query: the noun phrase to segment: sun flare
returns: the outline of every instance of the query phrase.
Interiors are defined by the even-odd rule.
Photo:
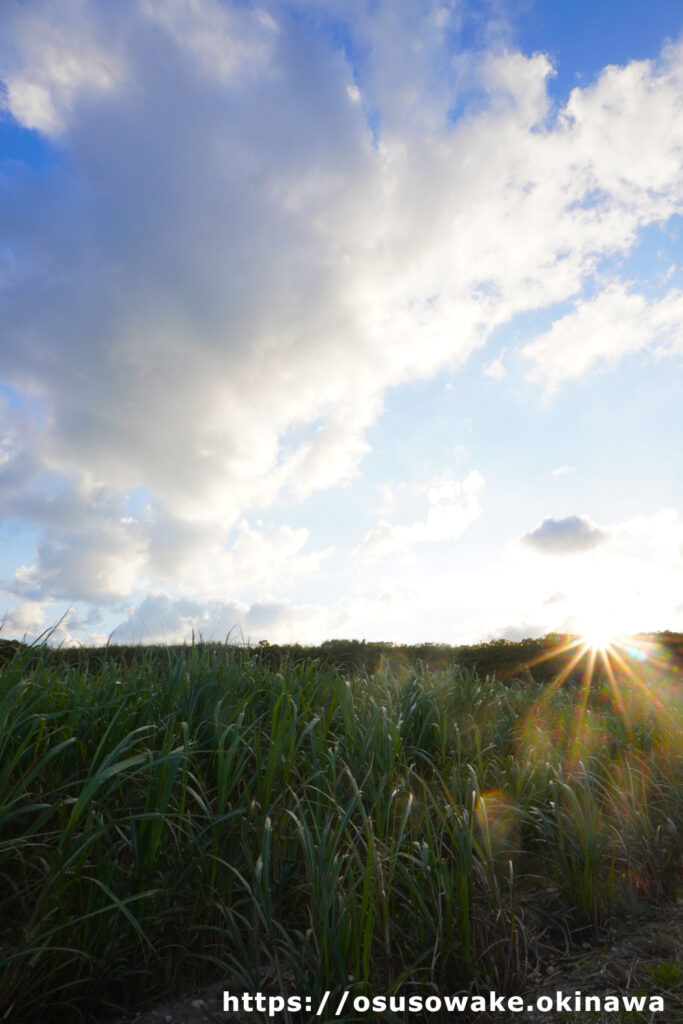
[[[629,614],[630,610],[614,599],[600,602],[593,599],[585,603],[582,614],[578,617],[575,633],[584,649],[595,653],[604,652],[625,640],[631,633],[632,616]]]
[[[603,651],[612,645],[619,635],[619,631],[613,626],[606,622],[597,620],[586,624],[581,630],[581,638],[585,646],[593,651]]]

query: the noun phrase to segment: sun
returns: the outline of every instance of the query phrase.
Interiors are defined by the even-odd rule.
[[[581,631],[581,638],[585,646],[594,651],[603,651],[613,643],[617,635],[614,630],[598,624],[588,626]]]
[[[595,616],[584,622],[579,631],[580,636],[585,648],[594,652],[607,650],[619,638],[621,632],[613,621],[606,617]]]

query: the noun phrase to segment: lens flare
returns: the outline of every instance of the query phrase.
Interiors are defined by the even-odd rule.
[[[683,741],[681,714],[681,666],[683,662],[683,635],[667,633],[625,635],[616,631],[607,618],[590,618],[581,633],[562,637],[558,635],[548,650],[528,663],[529,668],[551,659],[558,668],[551,681],[542,691],[520,734],[521,747],[538,762],[559,757],[566,776],[583,772],[588,761],[599,754],[616,757],[619,750],[636,749],[643,736],[657,736],[660,747],[673,762],[680,758]]]
[[[605,651],[618,639],[619,635],[618,631],[607,622],[597,620],[583,627],[580,634],[581,639],[585,647],[593,651]]]
[[[616,644],[620,643],[629,631],[625,626],[625,619],[614,606],[607,608],[593,604],[585,609],[576,626],[577,639],[586,651],[597,653],[604,652]]]

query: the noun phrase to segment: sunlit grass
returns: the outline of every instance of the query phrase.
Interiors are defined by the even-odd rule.
[[[403,659],[385,658],[375,673],[350,675],[309,662],[284,662],[277,671],[239,650],[221,655],[199,646],[164,661],[143,651],[125,668],[112,654],[76,667],[22,652],[0,670],[0,1007],[0,1021],[105,1020],[127,1006],[210,980],[231,978],[234,985],[313,994],[351,984],[388,992],[400,985],[424,992],[475,986],[519,990],[537,966],[543,943],[565,941],[579,928],[597,934],[611,915],[678,891],[683,803],[680,684],[664,652],[639,641],[614,641],[601,649],[569,640],[566,667],[548,687],[529,676],[502,682],[452,667],[430,672]]]

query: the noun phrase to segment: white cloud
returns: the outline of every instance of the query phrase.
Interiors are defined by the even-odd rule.
[[[619,632],[683,629],[683,607],[680,600],[683,559],[683,521],[675,510],[665,509],[600,527],[608,539],[574,557],[543,558],[525,544],[511,543],[505,555],[471,569],[463,569],[456,558],[416,574],[393,563],[391,574],[377,575],[377,592],[389,590],[395,600],[390,613],[383,613],[378,599],[361,607],[367,621],[376,624],[374,632],[361,635],[387,636],[406,641],[428,639],[459,643],[480,642],[484,637],[541,635],[551,632],[577,631],[608,619]],[[363,619],[354,613],[352,621],[362,628]]]
[[[214,0],[121,0],[40,0],[8,8],[0,53],[8,114],[54,141],[58,158],[38,175],[5,171],[0,220],[12,267],[3,280],[3,374],[29,410],[20,453],[1,465],[6,508],[45,530],[37,555],[12,584],[21,595],[112,602],[142,585],[163,586],[172,577],[190,593],[192,575],[218,600],[220,570],[239,583],[241,568],[256,588],[276,585],[264,568],[270,556],[283,578],[314,571],[323,553],[303,554],[302,534],[282,526],[230,548],[230,532],[252,508],[266,508],[282,493],[299,497],[352,479],[368,450],[367,431],[380,414],[386,388],[461,363],[512,315],[575,297],[603,257],[629,250],[642,227],[683,210],[682,148],[683,50],[671,46],[659,60],[606,69],[592,86],[574,91],[565,109],[553,111],[546,88],[552,69],[546,56],[513,53],[453,56],[450,40],[459,25],[457,7],[360,3],[353,13],[338,0],[291,8],[265,1],[258,9]],[[572,320],[529,347],[535,375],[548,386],[645,343],[653,329],[662,354],[679,343],[672,324],[681,311],[678,292],[646,308],[621,286],[610,286],[583,316],[605,313],[601,344],[579,341]],[[476,494],[442,499],[412,525],[383,524],[367,546],[380,550],[458,536],[479,513]],[[125,496],[143,485],[151,496],[149,521],[129,516]],[[354,45],[344,51],[326,27],[328,15],[346,19]],[[609,343],[609,326],[632,315],[637,326]],[[474,100],[455,123],[450,112],[468,89]]]
[[[215,642],[256,643],[264,638],[273,643],[319,643],[332,634],[344,622],[344,614],[335,613],[316,605],[293,605],[285,601],[268,599],[248,605],[242,602],[216,599],[199,601],[187,598],[174,598],[163,592],[148,595],[137,607],[129,609],[125,619],[113,630],[112,643],[188,642],[192,636]]]
[[[674,569],[683,568],[683,525],[677,510],[673,508],[664,508],[652,516],[637,515],[614,527],[614,535],[627,557],[641,559],[665,568]]]
[[[248,589],[261,590],[289,584],[293,579],[315,576],[331,550],[307,552],[308,530],[275,523],[255,527],[243,518],[230,532],[219,522],[189,520],[175,515],[161,506],[148,504],[142,512],[126,514],[126,498],[105,486],[88,481],[66,481],[58,475],[49,475],[21,451],[12,453],[0,471],[0,512],[10,519],[28,521],[44,528],[34,564],[19,566],[12,577],[1,584],[8,593],[36,601],[50,599],[91,601],[101,605],[115,604],[149,582],[178,585],[187,594],[222,595]]]
[[[541,524],[523,535],[520,540],[521,543],[544,554],[557,555],[573,555],[589,551],[606,541],[608,533],[584,515],[568,515],[560,518],[546,517]]]
[[[568,465],[563,465],[552,470],[550,475],[554,477],[558,477],[574,475],[575,471],[575,467]]]
[[[613,365],[627,354],[656,346],[660,355],[683,350],[683,293],[671,290],[663,299],[648,301],[642,294],[628,291],[622,284],[613,284],[593,298],[579,301],[571,312],[554,322],[549,331],[524,346],[521,353],[534,364],[530,377],[543,383],[548,393],[554,392],[563,380],[581,377],[599,361]]]
[[[244,78],[252,85],[267,67],[270,60],[277,25],[267,12],[238,5],[227,5],[214,0],[142,0],[140,6],[142,14],[171,37],[182,49],[187,51],[209,78],[228,85],[244,85]]]
[[[279,590],[296,579],[315,577],[320,572],[322,563],[332,552],[333,548],[306,553],[302,551],[308,540],[308,530],[304,528],[294,529],[286,525],[272,525],[263,529],[256,529],[243,519],[238,525],[236,538],[227,549],[215,551],[207,557],[208,541],[200,547],[196,558],[190,561],[182,575],[176,572],[170,576],[182,585],[185,592],[204,595],[245,592],[248,588],[263,591]]]
[[[666,508],[648,515],[642,515],[598,527],[586,517],[570,517],[557,521],[547,519],[535,532],[536,547],[549,553],[578,553],[581,557],[555,558],[552,563],[552,576],[548,577],[548,562],[532,555],[528,545],[513,545],[509,553],[507,570],[500,572],[502,587],[506,578],[525,581],[519,592],[519,612],[544,625],[544,631],[579,631],[590,627],[592,620],[612,623],[617,631],[626,632],[683,628],[683,618],[675,611],[681,589],[680,574],[683,564],[683,523],[677,510]]]
[[[106,11],[95,12],[92,7],[77,0],[68,0],[59,5],[57,17],[46,19],[39,5],[33,8],[18,10],[6,7],[3,13],[8,42],[16,32],[21,40],[16,49],[9,46],[4,50],[2,76],[7,93],[6,103],[13,116],[24,125],[50,135],[59,135],[65,128],[75,102],[86,92],[107,94],[126,80],[126,65],[121,53],[106,34]]]
[[[35,564],[18,566],[12,580],[5,580],[2,586],[11,593],[31,600],[62,599],[68,602],[81,599],[107,604],[127,596],[135,586],[145,563],[145,539],[134,521],[126,521],[122,498],[110,489],[87,480],[67,481],[57,474],[49,474],[29,456],[21,452],[15,454],[0,473],[0,510],[6,517],[25,520],[43,528],[43,536],[37,547]]]
[[[484,367],[484,374],[493,379],[502,379],[506,374],[506,369],[503,363],[503,353],[500,353],[496,358]]]
[[[112,642],[182,642],[200,634],[207,640],[222,641],[229,635],[234,640],[316,643],[331,637],[351,636],[407,642],[440,641],[455,643],[478,642],[488,636],[514,638],[590,628],[592,620],[611,620],[619,631],[683,629],[683,605],[680,600],[683,559],[683,524],[676,510],[666,509],[603,526],[610,540],[585,552],[580,559],[554,558],[550,577],[547,562],[523,545],[512,544],[502,559],[468,570],[460,569],[455,559],[427,572],[400,574],[400,563],[393,560],[388,573],[373,565],[372,575],[358,578],[358,591],[328,607],[318,603],[295,603],[265,594],[253,602],[221,597],[179,596],[159,590],[132,604],[115,629]],[[55,623],[64,609],[57,603],[25,602],[9,616],[15,635],[34,634]],[[97,621],[83,623],[71,612],[57,638],[67,643],[98,638],[92,631]]]
[[[28,600],[20,603],[4,616],[2,620],[2,632],[8,636],[27,637],[33,639],[42,632],[46,624],[46,610],[39,602]]]
[[[414,544],[433,543],[457,539],[481,515],[480,495],[484,487],[484,479],[478,471],[472,470],[462,483],[451,479],[439,480],[430,485],[427,492],[429,507],[424,519],[415,521],[411,524],[392,524],[384,519],[364,537],[360,552],[365,559],[374,560],[395,552],[407,552]]]

